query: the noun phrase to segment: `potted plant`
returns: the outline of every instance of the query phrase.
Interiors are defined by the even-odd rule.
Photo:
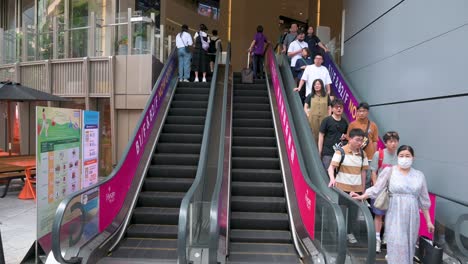
[[[120,55],[124,55],[128,54],[128,38],[125,34],[125,36],[121,36],[123,37],[118,41],[118,54]]]

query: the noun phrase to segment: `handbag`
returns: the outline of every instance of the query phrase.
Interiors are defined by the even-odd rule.
[[[419,244],[417,257],[421,263],[428,264],[436,264],[443,263],[443,248],[438,245],[428,238],[420,235],[419,240]]]
[[[368,120],[368,122],[367,127],[365,131],[365,135],[363,139],[363,144],[362,142],[361,148],[364,149],[368,146],[369,142],[370,142],[369,137],[370,120]]]
[[[389,185],[391,178],[391,174],[389,178],[387,181],[386,185],[383,190],[376,198],[374,202],[374,206],[376,209],[383,210],[387,210],[389,206],[390,193],[389,190]],[[393,168],[391,173],[393,174]]]

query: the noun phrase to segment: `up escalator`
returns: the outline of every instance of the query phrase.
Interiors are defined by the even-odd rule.
[[[145,259],[162,263],[172,263],[177,261],[177,242],[179,210],[182,199],[192,184],[196,175],[200,152],[210,89],[209,83],[189,83],[181,82],[176,89],[173,99],[148,170],[141,190],[138,196],[136,205],[132,213],[131,219],[123,238],[115,250],[107,257],[103,259],[98,263],[123,263],[131,259]]]
[[[255,80],[254,84],[242,84],[239,73],[235,73],[233,93],[232,156],[231,162],[232,172],[230,210],[230,238],[228,263],[300,263],[299,257],[294,247],[288,214],[280,161],[267,87],[266,80]]]

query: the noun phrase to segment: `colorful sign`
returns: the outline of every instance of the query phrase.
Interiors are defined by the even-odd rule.
[[[83,172],[82,183],[83,189],[97,183],[98,179],[99,141],[99,112],[91,111],[83,111],[83,134],[82,138],[83,152]]]
[[[311,239],[314,239],[315,216],[316,196],[315,191],[311,189],[305,180],[299,164],[294,139],[291,133],[290,121],[285,106],[283,95],[281,91],[280,83],[272,49],[268,49],[267,58],[268,66],[270,71],[276,99],[280,120],[285,142],[287,147],[287,151],[289,163],[294,184],[295,192],[302,221]]]
[[[50,251],[50,241],[45,241],[44,238],[50,235],[55,214],[58,204],[67,196],[76,191],[81,189],[81,110],[45,107],[37,107],[36,108],[36,121],[37,127],[36,140],[37,188],[37,237],[43,248],[46,252]]]
[[[142,113],[143,117],[140,125],[137,129],[135,136],[131,141],[131,145],[120,168],[111,180],[100,186],[99,195],[99,232],[101,232],[110,225],[121,209],[128,191],[130,187],[137,168],[140,163],[143,151],[148,142],[148,139],[156,120],[161,104],[173,78],[177,63],[176,56],[171,56],[165,69],[161,74],[162,78],[153,96],[150,100],[150,104],[146,112]]]

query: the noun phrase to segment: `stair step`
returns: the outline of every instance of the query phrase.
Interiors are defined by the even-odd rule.
[[[169,208],[147,207],[136,207],[133,212],[132,219],[132,223],[137,224],[154,224],[173,225],[177,225],[179,216],[179,208]]]
[[[169,178],[195,178],[197,169],[197,166],[175,165],[150,165],[147,175],[147,178],[153,177],[162,178],[160,177]]]
[[[235,104],[240,103],[246,103],[263,104],[269,104],[269,99],[268,97],[260,96],[234,96],[234,100],[233,100]]]
[[[170,115],[166,117],[165,125],[168,124],[177,124],[196,125],[204,125],[205,123],[205,117],[203,116],[174,116]]]
[[[185,192],[167,192],[167,189],[166,192],[160,192],[144,191],[139,194],[137,206],[140,207],[163,207],[176,208],[180,207],[181,202],[185,195]]]
[[[158,141],[158,145],[160,142],[173,143],[190,143],[201,144],[202,140],[202,134],[191,134],[187,133],[188,131],[185,133],[164,133],[166,132],[161,133],[160,137]]]
[[[198,164],[199,158],[199,154],[183,154],[161,153],[156,153],[158,154],[153,154],[152,163],[154,165],[176,165],[197,166]]]
[[[179,143],[158,143],[156,149],[156,153],[171,153],[192,154],[199,154],[200,152],[201,144],[197,144]]]
[[[172,101],[171,104],[171,108],[184,108],[188,109],[190,108],[207,109],[208,101],[201,101],[183,100],[179,100],[177,101]]]
[[[169,238],[176,239],[178,234],[178,225],[164,225],[142,224],[132,224],[127,228],[126,233],[127,238]]]
[[[233,136],[237,136],[256,137],[275,137],[275,132],[274,128],[270,128],[252,127],[233,127]]]
[[[193,183],[194,178],[167,178],[151,177],[147,177],[144,181],[143,187],[143,191],[165,191],[170,190],[176,192],[187,192]]]
[[[209,97],[209,95],[207,94],[175,94],[173,100],[176,101],[196,101],[207,102]]]
[[[169,111],[168,115],[179,116],[188,116],[186,115],[193,116],[204,116],[205,118],[207,110],[202,108],[170,108]]]
[[[237,110],[233,111],[233,117],[236,118],[246,118],[265,119],[271,119],[272,117],[271,112],[269,111],[256,111],[240,110]]]
[[[271,111],[270,105],[269,102],[267,103],[237,103],[233,105],[234,112],[235,111],[239,110],[246,111]]]
[[[207,86],[207,88],[201,87],[188,87],[179,86],[176,90],[176,94],[209,94],[210,90]]]
[[[235,89],[238,87],[235,87],[233,92],[234,96],[259,96],[268,97],[268,93],[265,86],[263,84],[263,89]]]
[[[193,125],[185,124],[164,124],[162,132],[165,133],[185,134],[199,134],[199,135],[203,134],[204,128],[204,124]]]
[[[175,263],[172,261],[176,261],[178,257],[177,252],[177,239],[145,239],[127,238],[120,244],[118,249],[111,253],[108,263],[117,263],[110,261],[114,258],[126,258],[128,263],[135,259],[152,259],[153,263],[157,261],[160,263]]]
[[[249,146],[268,147],[272,147],[276,146],[276,138],[274,137],[257,137],[237,136],[233,136],[233,140],[232,145],[235,146]]]
[[[178,86],[177,89],[182,88],[199,89],[204,89],[209,90],[211,84],[209,83],[211,82],[179,82],[177,86]]]
[[[232,149],[232,156],[235,157],[262,157],[277,158],[278,156],[277,148],[275,147],[258,147],[238,146],[233,146]]]
[[[279,197],[284,196],[284,187],[283,183],[279,182],[245,182],[233,181],[231,184],[231,196],[242,196],[240,195],[248,196],[256,196],[254,195],[263,196]]]
[[[274,230],[250,230],[234,229],[230,229],[230,240],[233,242],[238,242],[261,243],[292,243],[292,238],[290,231]]]
[[[254,127],[268,128],[272,128],[273,126],[273,120],[271,119],[258,119],[248,118],[250,119],[244,118],[233,118],[233,127],[245,127],[249,128]]]
[[[231,213],[231,226],[230,224],[231,229],[248,229],[271,230],[289,230],[289,226],[288,215],[285,213],[274,213],[256,212],[252,212],[236,211]]]
[[[280,170],[280,165],[279,158],[268,158],[240,157],[232,157],[232,168],[235,169],[239,168],[252,169],[267,169]]]
[[[282,183],[282,174],[281,170],[260,169],[232,169],[232,181],[249,182],[277,182]]]
[[[286,199],[283,197],[272,197],[250,196],[231,196],[231,211],[256,212],[263,212],[282,213],[286,213]]]
[[[229,244],[231,253],[247,253],[265,255],[279,253],[295,255],[297,254],[295,249],[292,244],[278,243],[251,243],[233,242]]]

